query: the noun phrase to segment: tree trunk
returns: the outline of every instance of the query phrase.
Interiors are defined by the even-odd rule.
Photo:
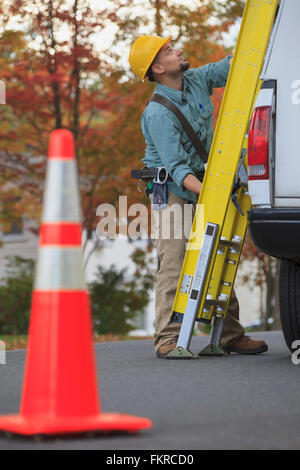
[[[156,33],[159,37],[162,33],[161,32],[162,28],[161,23],[162,23],[161,16],[161,0],[155,0],[155,19],[156,29]]]
[[[282,329],[280,317],[279,296],[279,280],[280,264],[280,260],[276,259],[275,273],[275,277],[274,282],[275,280],[274,291],[274,303],[275,301],[273,315],[274,321],[272,325],[272,329],[275,330],[280,330]]]
[[[78,7],[78,0],[75,0],[73,9],[74,21],[74,29],[73,44],[73,48],[75,52],[75,58],[74,67],[72,73],[74,80],[75,95],[73,111],[73,122],[72,124],[75,143],[77,142],[79,131],[79,113],[80,91],[80,65],[77,54],[77,49],[78,43],[77,39],[78,35],[78,25],[76,16]]]
[[[264,318],[265,330],[278,329],[279,325],[278,322],[279,318],[278,299],[278,274],[279,270],[278,268],[279,264],[278,260],[272,257],[267,256],[266,261],[265,271],[266,277],[266,300]]]
[[[62,121],[60,101],[59,86],[55,80],[53,83],[53,92],[54,96],[53,101],[55,116],[55,128],[58,129],[62,128]],[[49,7],[49,29],[51,37],[51,48],[55,50],[56,46],[56,42],[54,34],[53,15],[53,4],[52,0],[50,0],[48,5]],[[50,67],[51,73],[56,73],[57,69],[55,55],[54,56],[53,61],[55,62]],[[52,57],[53,56],[49,55],[50,63],[52,62]]]

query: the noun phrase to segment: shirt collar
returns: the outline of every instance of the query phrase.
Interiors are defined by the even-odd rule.
[[[183,78],[183,92],[179,90],[177,90],[173,88],[168,87],[159,83],[156,84],[155,92],[164,96],[178,103],[182,103],[183,101],[183,94],[185,95],[186,95],[188,88],[188,86],[184,77]]]

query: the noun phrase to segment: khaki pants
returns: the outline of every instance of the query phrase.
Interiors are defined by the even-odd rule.
[[[177,339],[180,331],[181,324],[176,322],[171,322],[170,317],[185,253],[186,243],[188,238],[192,220],[186,221],[186,229],[184,235],[183,224],[184,219],[180,220],[173,217],[174,204],[178,204],[183,212],[186,201],[169,191],[168,194],[168,207],[159,211],[153,210],[154,227],[153,234],[156,238],[157,249],[159,264],[156,283],[155,318],[154,350],[157,351],[161,345],[170,339]],[[245,330],[239,322],[239,304],[233,289],[225,321],[221,342],[221,346],[225,347],[241,338],[245,334]],[[170,231],[170,236],[165,239],[162,228],[162,220],[166,220],[168,216],[167,211],[170,211],[170,229],[168,226],[166,231]],[[179,240],[174,237],[174,231],[177,238],[180,231],[182,235]],[[193,204],[193,213],[195,208]],[[152,203],[152,195],[150,197]]]

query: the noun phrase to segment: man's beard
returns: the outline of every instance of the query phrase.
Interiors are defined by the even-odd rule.
[[[191,64],[187,61],[184,61],[186,62],[180,64],[180,68],[181,72],[184,72],[189,69],[190,65]]]

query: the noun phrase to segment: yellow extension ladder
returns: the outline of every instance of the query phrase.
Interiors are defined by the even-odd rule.
[[[187,247],[171,314],[172,321],[180,322],[181,326],[176,348],[168,354],[167,358],[186,359],[204,355],[220,355],[224,353],[219,345],[223,329],[223,324],[236,274],[247,225],[247,211],[251,206],[251,201],[246,191],[246,179],[243,175],[246,171],[246,135],[248,124],[256,97],[261,85],[260,76],[279,0],[247,0],[223,99],[212,144],[190,237]],[[195,356],[189,348],[194,327],[195,320],[206,323],[212,323],[209,345]],[[240,187],[232,194],[238,176],[241,181]]]

